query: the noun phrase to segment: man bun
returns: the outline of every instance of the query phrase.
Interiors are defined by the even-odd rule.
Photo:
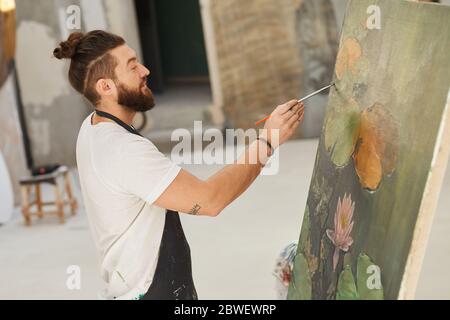
[[[70,59],[76,54],[78,46],[84,36],[84,34],[80,32],[75,32],[71,34],[67,40],[60,43],[58,48],[54,48],[53,55],[58,59]]]

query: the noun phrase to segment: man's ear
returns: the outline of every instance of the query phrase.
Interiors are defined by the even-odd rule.
[[[110,96],[114,94],[114,87],[115,89],[113,82],[109,79],[99,79],[96,83],[96,89],[97,91],[100,96]]]

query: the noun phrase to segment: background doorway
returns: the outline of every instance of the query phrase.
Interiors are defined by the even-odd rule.
[[[209,78],[206,53],[199,0],[135,0],[136,9],[140,34],[144,63],[149,67],[152,74],[149,83],[150,88],[156,93],[162,93],[174,85],[205,85],[209,85]]]

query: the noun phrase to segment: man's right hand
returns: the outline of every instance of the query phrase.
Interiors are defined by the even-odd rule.
[[[264,132],[260,136],[264,138],[269,141],[274,149],[281,145],[292,137],[296,130],[302,122],[304,118],[304,103],[299,103],[298,100],[292,100],[277,107],[272,113],[270,117],[266,122],[264,128]],[[273,130],[279,130],[278,139],[271,139],[277,135],[273,135]]]

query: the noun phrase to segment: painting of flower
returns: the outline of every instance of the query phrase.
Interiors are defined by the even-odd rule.
[[[353,239],[350,235],[354,224],[353,220],[353,216],[355,205],[351,198],[351,194],[344,194],[344,198],[342,199],[339,197],[335,214],[334,219],[334,230],[329,229],[325,230],[327,235],[335,247],[333,258],[333,270],[336,270],[337,264],[339,259],[339,255],[341,250],[347,252],[353,243]]]

